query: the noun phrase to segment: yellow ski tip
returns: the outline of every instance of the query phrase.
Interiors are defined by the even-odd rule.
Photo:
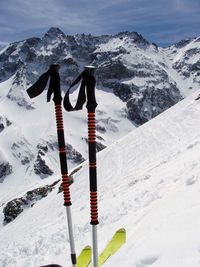
[[[83,267],[88,266],[91,260],[92,250],[90,246],[85,246],[87,247],[84,247],[77,259],[77,265],[75,266],[79,267]]]

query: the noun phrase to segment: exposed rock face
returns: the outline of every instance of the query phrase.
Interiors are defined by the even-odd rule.
[[[177,86],[176,82],[169,77],[166,64],[162,61],[157,64],[147,55],[145,55],[145,52],[148,48],[154,54],[159,52],[158,47],[151,45],[145,40],[138,38],[132,40],[132,36],[126,33],[117,40],[117,36],[106,45],[104,43],[98,47],[95,52],[95,62],[98,66],[97,74],[98,80],[105,88],[109,88],[116,95],[125,102],[127,103],[127,108],[128,118],[138,125],[140,125],[146,122],[156,116],[182,99],[183,97]]]
[[[100,65],[100,66],[97,71],[98,80],[103,82],[105,85],[104,80],[111,79],[117,79],[119,80],[133,77],[134,76],[134,72],[127,68],[123,63],[123,62],[118,59],[114,60],[111,59],[111,60],[104,62],[104,64]]]
[[[2,183],[6,177],[8,175],[12,173],[12,169],[13,169],[11,164],[8,162],[0,162],[0,183]]]
[[[96,125],[96,130],[101,133],[105,133],[106,132],[106,128],[104,126],[97,124]]]
[[[4,208],[3,210],[4,216],[4,225],[5,225],[16,219],[18,215],[22,213],[25,209],[32,207],[35,203],[45,197],[53,190],[55,186],[59,181],[59,180],[50,185],[45,185],[47,186],[37,188],[33,190],[27,192],[23,197],[14,199],[13,200],[8,202]]]
[[[7,204],[3,210],[4,216],[5,216],[4,220],[4,224],[6,224],[12,221],[24,210],[24,206],[25,206],[29,203],[23,198],[17,198],[7,203]]]
[[[12,124],[9,120],[5,117],[0,116],[0,131],[1,133],[4,129]]]
[[[171,46],[171,47],[167,48],[166,51],[172,63],[172,68],[177,71],[177,73],[181,76],[184,81],[185,84],[188,84],[189,89],[195,89],[199,88],[200,82],[200,62],[199,58],[200,48],[200,37],[196,38],[183,40],[180,42]]]
[[[155,89],[154,87],[150,87],[146,90],[145,94],[142,94],[132,98],[127,101],[128,114],[129,118],[135,122],[136,122],[136,124],[140,125],[148,121],[152,118],[158,115],[163,111],[169,108],[179,101],[182,97],[180,93],[176,87],[172,84],[170,88],[167,88],[164,90]]]
[[[178,73],[187,78],[191,76],[192,75],[199,76],[200,74],[200,59],[197,58],[197,54],[198,56],[200,53],[200,49],[199,47],[195,47],[185,51],[184,54],[181,59],[180,59],[173,63],[173,68],[177,70],[178,72]],[[195,59],[191,60],[193,58]],[[195,58],[196,57],[196,60]]]
[[[81,164],[84,160],[85,162],[85,160],[81,154],[70,144],[66,144],[66,150],[67,156],[67,160],[74,162],[72,163]],[[57,141],[51,143],[52,148],[58,150],[58,145]]]
[[[96,141],[96,148],[97,152],[98,152],[106,148],[106,146],[100,142]]]
[[[54,172],[53,171],[49,165],[50,164],[46,162],[46,158],[48,158],[48,154],[50,154],[56,150],[58,154],[58,146],[57,141],[53,140],[49,140],[51,141],[44,141],[38,144],[37,147],[38,151],[37,156],[34,163],[34,170],[35,174],[39,175],[42,179],[46,178],[49,176],[53,175]],[[66,146],[67,160],[72,162],[75,164],[79,164],[83,162],[85,160],[81,154],[72,147],[72,145],[68,144]],[[58,164],[60,164],[59,161]]]
[[[48,195],[55,187],[60,180],[56,181],[50,185],[43,186],[27,192],[24,196],[12,200],[7,203],[3,210],[4,216],[4,225],[5,225],[11,222],[15,219],[25,210],[32,207],[36,204],[35,203],[43,198],[48,196]],[[69,185],[70,185],[74,182],[73,175],[79,171],[82,167],[82,166],[77,167],[79,168],[74,169],[74,171],[69,174]],[[60,193],[63,191],[62,182],[58,189],[58,193]]]
[[[26,140],[21,140],[13,143],[11,147],[12,155],[21,162],[22,166],[23,165],[29,164],[34,157],[34,156],[32,152],[29,147],[29,145]]]
[[[34,164],[34,170],[35,174],[39,175],[42,179],[52,175],[53,173],[53,171],[49,168],[44,159],[43,160],[39,150],[39,152],[37,156],[36,160]]]
[[[73,145],[67,144],[66,148],[67,154],[67,158],[68,160],[72,160],[74,163],[78,163],[79,164],[83,162],[85,160],[81,154],[76,150],[71,146]]]
[[[16,93],[15,86],[25,86],[26,87],[36,81],[41,74],[48,69],[49,65],[56,62],[61,65],[60,75],[62,88],[65,90],[80,71],[83,62],[86,64],[96,64],[98,68],[96,73],[97,77],[97,87],[103,86],[110,89],[118,96],[127,103],[128,116],[133,122],[141,124],[157,115],[182,99],[182,96],[174,81],[169,78],[168,73],[163,69],[167,68],[164,61],[157,64],[149,57],[149,50],[152,49],[152,53],[159,53],[159,49],[155,44],[151,44],[136,32],[122,32],[113,36],[106,35],[98,37],[84,34],[72,36],[67,36],[58,28],[53,27],[41,38],[32,38],[11,44],[0,56],[0,81],[7,79],[15,74],[15,82],[7,96],[11,100],[16,101],[18,105],[29,109],[33,108],[20,92]],[[193,48],[185,54],[183,61],[175,62],[173,67],[179,71],[183,68],[184,62],[193,55],[200,52]],[[199,71],[199,61],[194,64],[190,64],[184,74],[187,77],[192,70],[195,73]],[[192,40],[186,40],[181,42],[175,46],[176,51],[187,45]],[[163,105],[157,106],[161,98],[170,93]],[[135,83],[132,79],[138,79],[143,81],[143,85]],[[142,107],[148,110],[146,114]],[[145,105],[148,101],[148,107]],[[172,93],[169,88],[172,88]]]
[[[98,141],[96,141],[96,152],[98,152],[104,149],[105,147],[106,149],[106,146],[100,142]],[[82,140],[84,140],[88,145],[88,138],[82,138]]]
[[[53,172],[47,164],[45,160],[45,156],[49,151],[50,150],[54,150],[54,145],[49,142],[44,142],[37,145],[38,153],[33,167],[35,174],[39,175],[42,179],[47,178],[47,177],[52,175],[53,173]]]

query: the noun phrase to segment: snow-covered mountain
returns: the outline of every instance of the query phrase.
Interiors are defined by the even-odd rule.
[[[178,102],[189,89],[195,88],[199,85],[198,74],[198,68],[199,60],[198,56],[199,46],[199,38],[185,41],[165,49],[157,47],[155,44],[151,44],[139,34],[135,32],[125,32],[112,36],[101,36],[97,37],[90,35],[83,35],[67,36],[62,31],[57,28],[52,28],[41,38],[32,38],[11,44],[5,48],[0,55],[0,81],[6,80],[15,74],[15,80],[16,84],[23,84],[24,86],[34,82],[43,71],[48,69],[49,65],[56,62],[61,65],[61,71],[62,87],[64,91],[83,68],[83,66],[91,63],[98,66],[97,74],[98,88],[109,90],[126,102],[128,111],[128,116],[131,120],[140,125],[169,107]],[[188,68],[188,72],[179,70],[187,63]],[[186,84],[185,82],[189,72],[192,79]],[[178,74],[182,77],[177,79]]]
[[[131,131],[137,126],[141,125],[178,102],[191,92],[197,89],[200,83],[199,76],[199,53],[200,45],[199,38],[184,41],[167,48],[160,48],[155,44],[151,44],[136,32],[124,32],[116,35],[96,36],[82,34],[73,36],[65,35],[59,28],[52,28],[41,38],[31,38],[10,44],[3,48],[0,52],[0,106],[1,118],[0,122],[2,126],[1,141],[0,181],[2,182],[8,174],[17,176],[17,171],[22,168],[25,175],[38,176],[44,178],[52,174],[56,174],[58,169],[56,137],[55,132],[54,117],[52,104],[46,104],[45,94],[31,101],[27,96],[26,89],[37,80],[40,75],[48,69],[50,64],[57,62],[61,65],[61,85],[64,93],[73,80],[83,69],[84,65],[93,64],[98,65],[97,74],[97,100],[99,104],[97,111],[97,130],[98,150],[102,149]],[[85,111],[72,114],[65,113],[66,138],[68,145],[70,168],[80,163],[87,158],[87,145],[86,116]],[[77,127],[83,130],[77,133]],[[12,140],[9,136],[15,136]],[[73,92],[74,98],[77,93]]]
[[[200,129],[199,119],[200,109],[200,102],[195,100],[197,93],[196,92],[160,115],[133,131],[122,139],[115,142],[109,147],[98,153],[98,159],[99,219],[99,250],[101,251],[116,229],[124,226],[127,231],[127,242],[116,255],[108,260],[105,266],[160,267],[174,266],[179,267],[198,267],[200,263],[199,249],[200,245],[199,241],[200,207],[199,203],[200,179],[200,156],[199,151],[200,139],[199,135]],[[0,246],[1,253],[0,266],[5,267],[33,267],[52,262],[70,266],[70,258],[65,209],[62,205],[63,201],[62,193],[58,193],[59,184],[54,184],[54,187],[47,196],[22,213],[12,222],[4,226],[0,224],[0,235],[1,239]],[[89,196],[88,165],[86,161],[74,176],[74,182],[71,187],[73,204],[72,209],[77,253],[86,245],[91,243],[91,226],[89,222]],[[0,188],[1,198],[6,200],[8,188],[13,188],[13,184],[7,178]],[[21,185],[21,180],[17,178],[14,184],[16,195]],[[1,203],[0,212],[0,220],[3,221],[3,213],[4,203]],[[38,180],[38,186],[44,185],[44,180]],[[50,177],[51,182],[55,182],[58,177]]]
[[[200,60],[199,56],[200,38],[188,39],[167,48],[162,48],[150,43],[137,33],[124,32],[116,35],[94,36],[85,34],[72,36],[65,35],[59,28],[52,28],[41,38],[32,38],[7,45],[0,52],[0,249],[2,253],[0,257],[0,266],[8,267],[21,266],[35,266],[49,262],[69,263],[66,224],[66,219],[63,209],[60,182],[60,175],[54,106],[53,102],[47,103],[45,93],[34,99],[30,100],[25,90],[55,62],[61,65],[60,73],[63,95],[71,83],[83,69],[84,65],[93,64],[99,66],[96,73],[97,83],[96,91],[98,106],[96,111],[97,125],[97,151],[107,148],[98,155],[98,172],[100,191],[100,236],[108,236],[100,239],[100,251],[112,234],[113,229],[123,226],[128,230],[128,239],[126,247],[119,256],[119,260],[112,259],[106,266],[127,266],[144,267],[149,265],[163,267],[170,249],[166,253],[162,241],[160,250],[156,249],[160,243],[153,239],[152,253],[141,246],[139,238],[143,239],[145,245],[147,235],[153,238],[150,233],[145,232],[146,226],[157,213],[164,217],[159,222],[171,233],[164,221],[167,217],[161,211],[166,204],[169,217],[173,222],[173,205],[168,200],[170,193],[175,200],[175,195],[190,194],[190,188],[195,188],[192,192],[195,201],[198,164],[194,162],[194,174],[191,160],[198,161],[193,154],[198,145],[198,103],[193,100],[200,84]],[[69,170],[74,183],[72,187],[74,203],[73,208],[75,219],[75,233],[78,251],[90,241],[88,186],[87,159],[88,155],[87,130],[87,116],[85,107],[82,111],[68,113],[63,111]],[[173,257],[169,256],[171,263],[177,259],[179,252],[178,247]],[[162,234],[156,225],[155,229],[150,227],[153,236],[156,228],[158,239]],[[70,95],[73,102],[77,97],[77,89]],[[184,248],[185,240],[179,238],[183,245],[179,249],[186,255]],[[138,246],[137,257],[133,259],[132,254]],[[188,266],[198,266],[190,264],[192,259],[189,252]],[[176,192],[178,184],[183,185],[180,192]],[[138,243],[131,242],[135,234]],[[125,265],[127,249],[130,254]],[[188,172],[181,171],[188,164]],[[180,219],[187,220],[181,212]],[[165,241],[172,244],[172,237]],[[145,123],[158,115],[152,122]],[[186,97],[187,99],[176,105],[181,100]],[[182,169],[178,173],[179,163]],[[194,226],[194,235],[198,232]],[[181,184],[181,178],[185,181]],[[178,262],[176,266],[182,266]]]

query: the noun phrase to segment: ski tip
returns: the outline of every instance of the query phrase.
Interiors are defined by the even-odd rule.
[[[126,233],[126,229],[124,228],[119,228],[121,229],[117,230],[117,233]]]
[[[87,245],[88,246],[85,246],[83,250],[91,250],[91,246]]]
[[[92,251],[91,246],[87,246],[83,248],[77,259],[77,262],[76,267],[85,267],[89,265],[91,261],[91,259]]]

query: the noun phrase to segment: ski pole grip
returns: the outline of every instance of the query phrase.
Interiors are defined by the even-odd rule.
[[[96,225],[99,224],[98,219],[98,205],[97,192],[90,192],[90,198],[91,214],[91,220],[90,224],[92,225]]]
[[[91,212],[90,210],[91,218],[91,223],[92,225],[96,225],[99,223],[98,220],[98,207],[97,188],[97,180],[96,161],[96,136],[95,117],[95,112],[88,112],[88,134],[89,154],[89,164],[90,184],[90,202]]]
[[[56,103],[55,106],[56,121],[57,129],[58,140],[59,154],[61,170],[62,178],[63,191],[64,199],[64,204],[65,206],[69,206],[72,204],[71,201],[69,185],[69,180],[67,164],[66,150],[65,145],[64,130],[62,113],[61,102],[60,103]]]

